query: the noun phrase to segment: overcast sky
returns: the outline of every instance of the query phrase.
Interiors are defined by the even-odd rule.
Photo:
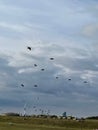
[[[0,113],[9,111],[13,111],[23,113],[23,109],[26,108],[26,112],[32,114],[37,113],[41,113],[42,108],[46,114],[49,110],[51,114],[56,114],[61,115],[65,110],[67,113],[67,115],[80,116],[85,116],[98,115],[98,1],[96,0],[31,0],[0,0]],[[31,51],[27,49],[27,46],[30,46],[32,50]],[[54,60],[50,60],[53,56]],[[37,63],[37,67],[33,65]],[[40,70],[44,68],[44,72]],[[20,86],[24,83],[24,87]],[[34,87],[35,84],[38,87]],[[72,80],[67,80],[70,78]]]

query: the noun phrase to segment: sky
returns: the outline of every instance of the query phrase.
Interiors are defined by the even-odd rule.
[[[96,0],[43,0],[0,0],[0,113],[9,112],[18,112],[23,114],[25,109],[27,114],[39,114],[44,111],[44,114],[53,114],[62,115],[63,112],[67,112],[67,115],[71,115],[80,117],[93,116],[98,116],[98,12],[98,1]],[[31,51],[26,47],[31,46]],[[50,58],[54,58],[54,60],[50,60]],[[44,68],[44,72],[40,70]],[[35,63],[38,66],[34,66]],[[38,87],[34,87],[35,84]],[[23,83],[24,87],[21,86]]]

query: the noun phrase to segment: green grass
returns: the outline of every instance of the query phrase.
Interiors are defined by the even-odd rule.
[[[98,121],[96,120],[85,120],[85,121],[81,123],[81,122],[74,121],[72,120],[58,119],[54,119],[40,118],[26,117],[28,118],[18,117],[14,117],[4,116],[0,116],[0,130],[92,130],[98,128]]]

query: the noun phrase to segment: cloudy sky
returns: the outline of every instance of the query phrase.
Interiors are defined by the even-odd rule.
[[[35,114],[41,113],[41,110],[44,110],[44,113],[50,112],[50,114],[56,114],[61,115],[65,110],[68,115],[81,116],[85,116],[98,115],[98,1],[96,0],[43,0],[0,0],[0,113],[10,111],[23,113],[25,107],[27,113]],[[30,46],[32,50],[31,51],[27,49],[27,46]],[[55,60],[49,60],[52,56]],[[37,67],[33,65],[37,63]],[[44,72],[40,70],[44,68]],[[24,87],[20,86],[24,83]],[[35,84],[38,87],[34,87]]]

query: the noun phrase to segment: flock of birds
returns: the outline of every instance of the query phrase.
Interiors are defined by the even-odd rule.
[[[43,113],[44,115],[45,111],[48,116],[50,112],[50,110],[46,110],[44,111],[43,109],[39,109],[39,111],[40,111],[42,115]],[[27,45],[27,49],[30,51],[32,51],[32,47],[28,46]],[[25,102],[24,109],[24,116],[26,113],[26,104]],[[33,110],[34,108],[36,113],[38,110],[36,106],[33,106]],[[21,83],[21,87],[25,87],[24,83]],[[34,84],[35,89],[37,87],[39,86],[36,84]],[[38,65],[36,64],[34,64],[34,67],[38,67]],[[51,56],[50,60],[54,60],[53,56],[52,58]],[[45,71],[44,67],[43,69],[42,67],[41,71]],[[39,100],[39,97],[37,97],[37,100]],[[57,80],[59,77],[56,77]]]
[[[30,51],[33,49],[29,46],[27,46],[27,49]],[[35,64],[34,63],[34,67],[37,67],[39,65]],[[51,56],[50,60],[54,60],[53,56],[52,58]],[[44,67],[43,69],[42,67],[41,71],[45,71]],[[26,86],[22,83],[21,86],[22,87]],[[34,87],[38,87],[37,83],[36,85],[35,83]],[[56,77],[57,80],[59,77]]]
[[[32,51],[32,47],[28,46],[27,45],[27,49],[30,51]],[[85,84],[87,84],[89,82],[85,80],[85,81],[82,82]],[[24,83],[21,83],[21,87],[25,87]],[[36,106],[32,107],[35,109],[35,113],[37,110]],[[35,89],[37,87],[39,86],[36,84],[34,84]],[[72,79],[70,78],[66,79],[70,82]],[[54,60],[54,58],[52,57],[50,57],[50,60]],[[41,113],[45,112],[41,109],[38,110],[42,112]],[[35,67],[39,66],[35,63],[34,66]],[[42,67],[41,71],[45,71],[44,67],[43,69]],[[59,76],[54,77],[57,79],[59,79]],[[26,107],[24,107],[24,111],[26,111]],[[48,110],[47,114],[49,114],[50,110]],[[39,101],[39,96],[38,99]]]
[[[30,51],[33,49],[29,46],[27,46],[27,49]],[[34,63],[34,67],[37,67],[39,65],[35,64]],[[73,79],[69,78],[68,77],[68,81],[71,81]],[[52,58],[51,56],[50,60],[54,60],[53,56]],[[43,69],[42,67],[41,71],[45,71],[44,67]],[[24,87],[24,84],[21,84],[21,87]],[[59,79],[58,75],[57,77],[56,75],[56,79]],[[86,81],[82,82],[85,83],[89,83]],[[34,87],[37,87],[37,85],[34,85]]]

